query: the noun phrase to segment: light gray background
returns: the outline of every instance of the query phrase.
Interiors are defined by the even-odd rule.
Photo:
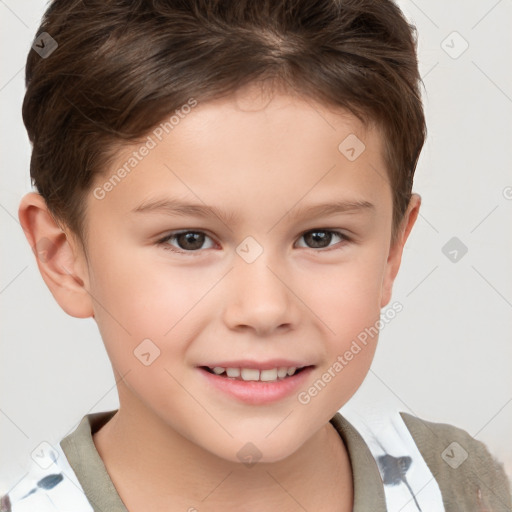
[[[512,172],[512,57],[512,0],[477,0],[403,0],[398,3],[418,29],[420,69],[425,85],[424,99],[429,135],[417,168],[414,190],[424,198],[420,216],[407,243],[392,300],[401,302],[405,308],[381,333],[378,350],[368,378],[347,407],[366,407],[369,401],[400,406],[402,410],[431,421],[455,424],[486,444],[512,477],[512,269]],[[41,0],[0,0],[0,70],[1,154],[0,226],[2,230],[0,288],[1,325],[0,366],[0,492],[7,492],[23,475],[31,453],[41,441],[55,443],[72,430],[86,413],[118,408],[117,394],[110,365],[94,320],[73,319],[61,310],[44,283],[18,221],[17,212],[20,197],[31,190],[29,174],[30,145],[21,119],[25,59],[46,6]],[[456,264],[448,259],[441,249],[452,237],[458,237],[469,250]],[[451,33],[456,30],[470,46],[457,58],[453,58],[463,47],[463,41]]]

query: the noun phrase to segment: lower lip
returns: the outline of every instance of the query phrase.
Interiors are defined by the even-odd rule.
[[[210,373],[202,368],[198,368],[200,372],[207,378],[209,383],[225,393],[245,403],[253,405],[259,405],[274,402],[284,398],[297,391],[315,367],[309,366],[299,373],[281,380],[273,382],[247,381],[238,380]]]

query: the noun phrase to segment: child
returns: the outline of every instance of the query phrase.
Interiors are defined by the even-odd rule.
[[[46,446],[28,476],[1,500],[3,511],[260,511],[456,511],[512,510],[509,485],[503,470],[484,445],[459,428],[393,412],[354,425],[338,412],[366,379],[378,339],[360,335],[378,325],[382,308],[389,306],[405,243],[418,216],[421,197],[412,193],[413,175],[426,135],[413,30],[395,4],[387,0],[278,0],[272,1],[173,0],[53,0],[45,15],[27,62],[23,118],[33,145],[31,174],[38,191],[24,196],[18,214],[44,280],[64,312],[79,318],[95,318],[118,383],[120,409],[85,415],[77,429],[55,446]]]

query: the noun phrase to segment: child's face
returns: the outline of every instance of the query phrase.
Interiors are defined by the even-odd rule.
[[[239,95],[195,106],[161,141],[151,133],[156,146],[118,183],[99,200],[92,192],[88,200],[89,264],[82,275],[103,340],[116,373],[125,377],[119,384],[121,410],[140,427],[169,427],[193,443],[223,458],[239,462],[238,450],[251,441],[261,453],[261,462],[277,461],[292,453],[325,424],[359,387],[369,370],[378,336],[367,336],[366,345],[357,336],[378,324],[380,309],[389,302],[392,282],[398,269],[402,246],[390,251],[392,198],[383,160],[383,145],[378,131],[364,131],[354,116],[342,115],[312,102],[277,94],[265,108],[256,97]],[[277,358],[315,367],[290,394],[268,403],[247,403],[210,385],[212,377],[198,367],[243,359],[261,362]],[[201,216],[188,213],[170,215],[170,210],[134,211],[144,202],[157,200],[174,201],[212,207],[234,216],[226,221],[212,214]],[[365,201],[374,206],[333,214],[295,214],[310,206],[345,201]],[[102,186],[142,146],[137,143],[118,160],[118,164],[96,181],[92,190]],[[188,230],[201,233],[160,243],[156,243],[171,232]],[[366,147],[358,157],[361,148],[355,134]],[[326,229],[343,233],[345,239]],[[308,391],[317,381],[317,391]]]

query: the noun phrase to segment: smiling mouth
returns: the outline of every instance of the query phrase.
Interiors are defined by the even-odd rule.
[[[225,368],[219,367],[211,368],[207,366],[200,366],[201,369],[219,377],[231,380],[244,381],[275,382],[285,380],[300,373],[311,366],[306,366],[298,368],[292,367],[289,368],[283,367],[267,370],[263,370],[242,368]]]

